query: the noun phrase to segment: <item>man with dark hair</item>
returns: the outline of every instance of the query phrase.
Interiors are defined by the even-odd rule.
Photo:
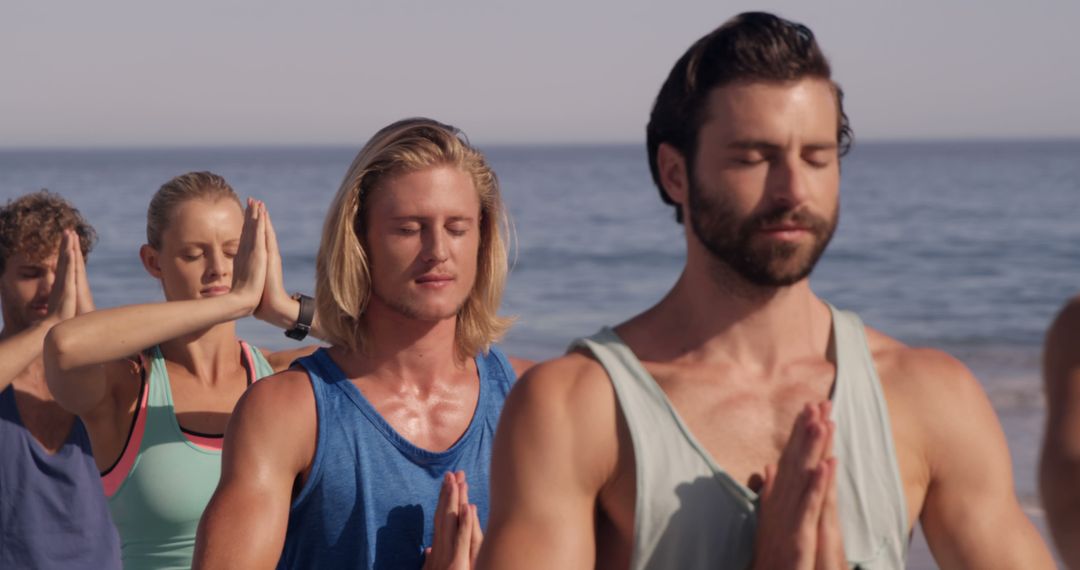
[[[4,324],[0,334],[0,451],[0,568],[119,568],[119,540],[106,508],[101,481],[92,456],[89,439],[81,421],[60,408],[46,386],[42,356],[43,338],[57,322],[94,309],[83,262],[96,237],[92,228],[70,204],[56,195],[43,190],[13,200],[0,210],[0,302]]]
[[[480,568],[849,568],[903,568],[913,522],[921,520],[933,553],[943,567],[996,568],[1053,567],[1050,555],[1015,499],[1007,447],[994,413],[976,380],[962,364],[937,350],[911,348],[863,325],[856,314],[837,309],[814,295],[807,278],[837,227],[841,157],[852,137],[828,63],[807,27],[766,13],[739,15],[695,43],[677,63],[660,91],[647,129],[650,166],[661,195],[685,225],[686,265],[676,285],[657,305],[619,325],[575,342],[571,354],[538,366],[524,376],[507,400],[493,455],[491,520],[479,561]]]

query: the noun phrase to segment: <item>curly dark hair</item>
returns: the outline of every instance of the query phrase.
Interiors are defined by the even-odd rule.
[[[9,201],[0,211],[0,274],[6,269],[6,261],[18,252],[35,261],[43,259],[55,252],[59,244],[62,232],[67,229],[74,229],[79,237],[81,250],[85,257],[89,254],[97,238],[95,230],[70,203],[60,196],[43,189]]]
[[[692,169],[697,147],[697,136],[705,118],[708,95],[714,89],[742,81],[760,81],[783,82],[811,78],[829,80],[835,92],[838,113],[837,140],[840,156],[847,154],[854,134],[843,108],[843,91],[832,79],[830,65],[808,27],[765,12],[750,12],[737,15],[694,43],[676,63],[661,88],[654,105],[647,128],[647,148],[652,176],[663,201],[676,208],[676,221],[682,223],[682,212],[662,187],[658,173],[657,154],[660,144],[666,143],[678,149]]]

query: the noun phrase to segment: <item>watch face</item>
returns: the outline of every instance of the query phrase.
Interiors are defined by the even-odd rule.
[[[295,340],[303,340],[307,336],[309,331],[309,327],[305,326],[297,326],[284,332],[285,336]]]

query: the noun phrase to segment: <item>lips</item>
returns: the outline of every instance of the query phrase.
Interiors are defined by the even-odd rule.
[[[222,295],[228,293],[232,288],[228,286],[214,286],[212,287],[208,287],[200,290],[200,294],[205,297],[210,297]]]
[[[449,274],[425,274],[416,279],[415,282],[421,285],[434,286],[440,286],[448,284],[453,281],[454,281],[455,277]]]

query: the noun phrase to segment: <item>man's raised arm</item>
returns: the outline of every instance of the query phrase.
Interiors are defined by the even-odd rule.
[[[211,569],[254,568],[274,568],[280,557],[285,537],[294,484],[298,475],[305,471],[314,454],[317,427],[314,397],[304,371],[289,370],[253,384],[239,401],[228,425],[223,452],[221,478],[216,491],[201,519],[198,529],[193,567]]]
[[[574,354],[533,368],[516,384],[503,409],[493,451],[489,524],[478,562],[478,568],[501,569],[593,568],[596,560],[595,523],[598,494],[615,469],[618,448],[616,433],[616,410],[614,392],[599,366],[584,356]]]

